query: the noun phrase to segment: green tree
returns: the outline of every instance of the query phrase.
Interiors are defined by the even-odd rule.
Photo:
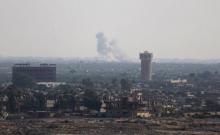
[[[98,97],[96,93],[94,91],[90,90],[86,90],[83,97],[84,105],[90,109],[99,110],[100,109],[101,103],[98,99]]]

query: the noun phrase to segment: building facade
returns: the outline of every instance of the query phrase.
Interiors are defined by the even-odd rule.
[[[141,81],[144,82],[150,81],[152,78],[152,62],[153,54],[148,52],[148,51],[143,52],[145,53],[140,53],[141,67]]]
[[[40,64],[40,66],[32,66],[29,64],[15,64],[12,69],[12,82],[15,82],[17,78],[20,78],[16,76],[18,76],[22,74],[22,75],[26,75],[30,77],[36,82],[55,82],[56,80],[56,65],[54,64]]]

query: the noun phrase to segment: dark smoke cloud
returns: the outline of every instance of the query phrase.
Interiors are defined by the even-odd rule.
[[[115,40],[111,40],[110,43],[105,36],[104,33],[100,32],[96,34],[97,42],[97,51],[100,57],[105,60],[112,61],[127,61],[127,58],[124,52],[117,46],[117,42]]]

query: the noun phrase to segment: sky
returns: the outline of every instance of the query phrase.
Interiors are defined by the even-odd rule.
[[[95,57],[98,55],[96,49],[96,34],[102,31],[109,40],[116,39],[118,47],[126,53],[129,58],[138,59],[138,54],[146,50],[153,52],[155,58],[168,58],[191,59],[220,59],[220,0],[0,0],[0,56],[17,56],[21,57],[25,56],[40,57]]]

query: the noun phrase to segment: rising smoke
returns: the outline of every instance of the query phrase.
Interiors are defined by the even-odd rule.
[[[99,55],[100,58],[104,60],[111,61],[117,61],[121,62],[123,61],[127,61],[127,58],[124,52],[117,46],[117,42],[114,40],[108,41],[104,34],[105,33],[100,32],[96,34],[97,42],[97,51]]]

